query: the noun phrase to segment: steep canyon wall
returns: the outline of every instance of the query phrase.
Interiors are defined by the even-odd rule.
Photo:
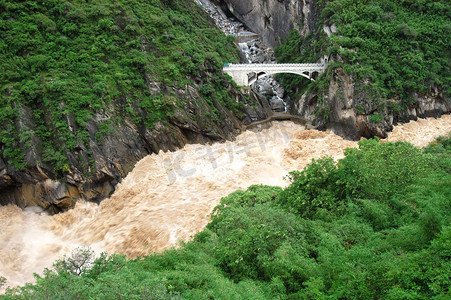
[[[281,44],[285,38],[289,36],[290,32],[294,29],[305,35],[315,31],[317,13],[316,0],[252,0],[248,1],[230,0],[219,0],[215,2],[226,4],[230,11],[251,30],[261,35],[263,42],[269,46],[274,47]]]
[[[158,122],[152,128],[138,125],[127,118],[117,123],[112,122],[107,134],[100,137],[102,123],[106,120],[113,120],[118,110],[113,106],[97,112],[94,118],[88,121],[87,128],[89,135],[89,147],[81,144],[72,151],[67,151],[70,171],[62,178],[57,178],[49,165],[43,162],[42,143],[36,136],[26,145],[20,145],[25,154],[25,169],[20,170],[0,157],[0,205],[15,204],[22,208],[30,206],[40,206],[53,213],[72,207],[79,198],[95,202],[99,202],[113,193],[115,187],[133,168],[136,162],[149,154],[164,151],[173,151],[189,143],[208,143],[233,139],[241,130],[243,124],[247,124],[254,120],[264,120],[272,113],[266,100],[247,90],[241,92],[230,87],[229,91],[237,101],[244,103],[242,115],[238,116],[214,99],[214,106],[219,115],[217,122],[212,121],[213,112],[211,107],[199,93],[195,87],[188,86],[183,90],[175,90],[176,95],[185,102],[184,107],[176,109],[172,117],[166,122]],[[22,106],[24,114],[14,122],[27,122],[32,129],[33,115],[28,107]],[[73,126],[74,130],[82,130],[72,123],[70,115],[66,118],[67,126]],[[146,115],[145,111],[137,109],[138,115]]]
[[[367,137],[377,136],[386,137],[388,132],[392,130],[395,124],[407,122],[418,118],[437,117],[451,112],[451,102],[444,89],[431,83],[429,91],[420,93],[416,92],[409,96],[408,105],[402,97],[387,98],[382,105],[379,96],[369,93],[367,87],[373,83],[365,79],[356,79],[349,71],[345,72],[342,68],[333,67],[327,72],[328,80],[325,84],[326,88],[321,91],[306,92],[293,100],[291,113],[298,115],[312,123],[318,128],[328,128],[340,135],[352,139],[358,139],[362,136]],[[296,29],[303,38],[309,37],[309,41],[322,41],[323,46],[319,50],[315,48],[317,58],[329,54],[329,65],[343,62],[343,58],[336,54],[330,55],[327,46],[327,40],[337,34],[337,25],[330,20],[323,21],[320,16],[322,11],[317,0],[256,0],[248,1],[222,0],[217,2],[225,3],[229,10],[249,28],[262,36],[264,41],[272,47],[280,45],[283,40],[288,37],[291,30]],[[310,47],[307,42],[303,47]]]
[[[0,205],[15,204],[21,207],[40,206],[52,214],[73,207],[77,198],[98,202],[112,194],[116,186],[138,161],[148,154],[175,150],[189,143],[207,143],[233,139],[241,130],[242,126],[254,120],[266,119],[272,111],[266,100],[248,90],[242,90],[231,84],[222,72],[222,63],[239,61],[239,52],[231,40],[221,33],[211,18],[193,1],[139,1],[129,2],[98,1],[81,5],[76,1],[67,1],[63,3],[23,1],[16,5],[3,5],[0,10],[4,26],[0,47],[9,51],[0,53],[1,84],[0,94]],[[32,17],[37,13],[47,21]],[[23,38],[22,33],[31,35],[29,39]],[[25,42],[15,46],[20,40]]]

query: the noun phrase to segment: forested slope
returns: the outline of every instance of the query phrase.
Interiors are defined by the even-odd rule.
[[[214,211],[211,223],[190,242],[176,249],[131,260],[119,255],[103,256],[92,263],[92,252],[83,249],[59,261],[41,277],[37,277],[37,283],[8,291],[4,299],[41,299],[84,298],[107,299],[115,298],[190,299],[444,299],[450,298],[451,238],[451,136],[439,139],[422,150],[405,142],[381,143],[378,139],[361,141],[358,149],[347,149],[345,158],[336,162],[327,157],[315,160],[303,170],[292,172],[290,176],[292,183],[285,189],[267,186],[252,186],[246,191],[237,191],[224,198]]]
[[[37,204],[55,209],[71,206],[75,198],[100,199],[113,191],[115,183],[131,169],[136,161],[149,153],[174,149],[190,141],[199,142],[231,138],[240,127],[240,122],[246,117],[244,107],[252,105],[260,117],[264,117],[264,111],[256,100],[240,94],[222,73],[222,63],[238,61],[237,49],[193,1],[174,0],[170,1],[76,1],[12,1],[0,0],[0,183],[1,204],[14,203],[23,206]],[[41,183],[48,178],[68,183]]]
[[[330,61],[328,72],[317,81],[312,83],[299,77],[290,75],[280,75],[281,81],[291,92],[295,99],[294,112],[303,116],[320,126],[335,127],[336,131],[348,136],[356,138],[363,136],[385,136],[397,122],[403,122],[420,117],[438,116],[451,111],[450,95],[451,85],[451,3],[447,1],[406,0],[396,1],[382,0],[370,1],[331,0],[333,1],[316,1],[317,13],[317,29],[305,36],[294,30],[288,39],[275,51],[279,62],[309,62],[316,61],[326,55]]]

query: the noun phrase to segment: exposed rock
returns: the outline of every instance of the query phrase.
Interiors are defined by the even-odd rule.
[[[67,209],[73,207],[75,203],[80,197],[79,189],[72,185],[48,179],[47,180],[35,183],[23,183],[15,188],[11,187],[7,189],[2,189],[0,192],[0,199],[2,199],[2,204],[13,203],[23,208],[29,206],[38,206],[47,210],[48,212],[53,213],[59,212]]]
[[[271,98],[270,102],[271,108],[272,110],[277,112],[281,112],[285,111],[285,105],[283,99],[277,96],[275,96]]]
[[[273,95],[274,93],[274,92],[273,88],[269,82],[263,80],[262,79],[257,87],[259,93],[266,95]]]
[[[315,30],[315,22],[314,22],[316,10],[316,1],[312,0],[268,0],[264,1],[258,0],[249,0],[245,1],[239,0],[222,0],[216,2],[226,3],[230,11],[252,31],[261,35],[264,43],[272,47],[281,44],[282,40],[289,36],[291,30],[296,29],[304,36]]]
[[[257,34],[252,32],[246,31],[242,31],[244,32],[238,32],[236,35],[236,40],[235,38],[236,43],[245,43],[249,42],[253,40],[259,39],[261,37]]]
[[[346,74],[339,69],[336,69],[329,84],[329,88],[323,98],[321,103],[318,103],[318,95],[310,93],[305,94],[294,103],[292,113],[300,116],[313,124],[318,128],[329,128],[335,133],[347,138],[356,140],[363,136],[369,138],[375,136],[383,138],[387,137],[387,133],[391,131],[398,122],[407,122],[410,120],[415,120],[419,117],[437,117],[451,112],[451,104],[449,99],[445,99],[442,93],[436,89],[428,94],[415,96],[415,100],[406,110],[398,111],[380,110],[383,105],[379,106],[377,101],[368,94],[363,87],[368,82],[355,82],[352,77]],[[392,106],[395,104],[399,107],[402,105],[398,99],[390,99],[388,107]]]
[[[210,16],[214,21],[217,27],[222,30],[225,34],[230,35],[235,34],[244,30],[244,25],[240,22],[235,22],[227,17],[224,12],[213,4],[208,0],[193,0],[196,2],[204,8],[204,9]]]
[[[234,16],[228,9],[227,5],[223,2],[219,1],[213,1],[220,6],[215,6],[208,0],[197,0],[210,15],[210,16],[226,34],[232,33],[237,38],[235,38],[242,55],[242,62],[247,63],[255,63],[259,64],[264,63],[275,63],[275,59],[274,50],[263,43],[259,35],[248,31],[244,31],[244,25],[240,27],[235,25]],[[279,98],[275,103],[273,111],[285,111],[286,107],[288,107],[283,97],[285,96],[285,92],[281,85],[270,75],[259,79],[251,86],[252,90],[261,95],[261,99],[267,98],[275,95],[281,98],[283,104],[283,108],[281,108]],[[252,107],[246,106],[246,112],[249,116],[245,122],[256,121],[256,113]],[[223,24],[228,24],[229,28],[222,28]],[[224,20],[222,19],[229,17],[229,20]]]
[[[27,145],[19,145],[25,153],[25,167],[22,171],[7,162],[6,158],[0,157],[0,205],[15,204],[23,208],[30,206],[40,206],[52,214],[72,207],[79,198],[99,202],[113,193],[118,182],[132,170],[136,162],[148,154],[162,151],[173,151],[189,143],[207,143],[220,140],[232,139],[241,131],[242,125],[253,121],[266,119],[271,113],[267,100],[257,95],[248,89],[240,91],[228,87],[230,95],[243,104],[243,115],[238,117],[215,99],[213,99],[214,113],[210,104],[197,93],[198,87],[188,86],[182,90],[176,90],[169,92],[184,100],[184,107],[175,109],[172,117],[165,122],[157,122],[150,128],[143,124],[139,125],[127,118],[119,122],[113,121],[116,109],[114,106],[106,107],[87,122],[86,129],[89,135],[89,146],[78,143],[74,150],[66,152],[69,171],[65,173],[64,178],[58,178],[51,167],[42,162],[41,141],[32,135]],[[30,109],[24,106],[20,108],[20,117],[15,121],[19,129],[33,128],[34,117]],[[100,123],[109,121],[112,129],[105,135],[100,135],[99,129]],[[69,114],[63,118],[71,130],[79,130]],[[136,115],[146,115],[145,111],[135,107]],[[248,97],[243,97],[244,92]]]
[[[327,91],[322,96],[312,93],[304,94],[291,105],[290,112],[300,116],[318,128],[329,128],[339,135],[353,139],[358,139],[362,136],[367,137],[377,136],[386,138],[387,132],[392,130],[394,124],[404,122],[421,117],[437,117],[450,111],[451,104],[449,99],[445,99],[442,93],[435,87],[431,93],[420,95],[414,95],[415,101],[402,111],[390,111],[385,108],[381,112],[377,101],[370,95],[366,94],[364,87],[367,82],[354,82],[353,78],[337,69],[331,80]],[[225,3],[231,12],[249,28],[262,36],[263,42],[271,46],[278,45],[289,33],[292,29],[296,29],[304,38],[308,33],[318,34],[317,9],[316,0],[270,0],[264,1],[252,0],[248,1],[230,0],[222,0],[217,2]],[[323,33],[329,37],[338,31],[336,24],[330,25],[326,23],[323,27]],[[271,96],[266,87],[267,83],[258,82],[260,90]],[[400,99],[389,99],[388,101],[398,107],[402,105]],[[276,90],[278,96],[283,97],[283,91]],[[271,106],[275,107],[278,102],[271,100]]]

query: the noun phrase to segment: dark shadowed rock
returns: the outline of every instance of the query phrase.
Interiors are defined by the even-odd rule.
[[[285,105],[283,101],[284,100],[279,97],[275,96],[271,98],[270,102],[271,108],[272,110],[277,112],[281,112],[285,111]]]
[[[86,127],[89,137],[89,146],[79,142],[74,149],[66,152],[69,169],[61,179],[57,177],[50,166],[42,162],[42,142],[32,134],[26,145],[19,145],[24,151],[25,168],[21,171],[9,163],[0,156],[0,205],[15,204],[23,208],[30,206],[39,206],[51,213],[56,213],[73,207],[78,198],[99,202],[114,192],[116,184],[132,170],[136,162],[148,154],[163,151],[173,151],[189,143],[206,143],[234,138],[241,130],[242,124],[251,121],[266,119],[272,113],[267,100],[246,89],[239,91],[229,87],[230,95],[243,104],[242,116],[238,116],[214,98],[212,103],[216,112],[212,112],[212,107],[200,96],[195,87],[188,86],[184,89],[171,92],[184,101],[184,107],[175,109],[172,117],[165,121],[157,122],[151,127],[139,125],[127,118],[119,122],[113,120],[115,113],[114,105],[96,113],[94,117],[87,121]],[[20,128],[34,128],[34,116],[29,108],[21,106],[20,117],[15,121]],[[106,121],[111,121],[111,130],[106,134],[100,134],[99,124]],[[66,123],[73,131],[78,130],[72,116],[62,116]],[[145,115],[147,113],[136,106],[135,110],[137,114]],[[160,87],[149,81],[152,90]],[[51,116],[46,116],[51,123]],[[248,97],[243,97],[244,92]]]
[[[316,0],[269,0],[265,1],[257,0],[222,0],[218,2],[225,3],[231,12],[249,28],[254,32],[260,34],[264,43],[273,47],[280,44],[284,38],[288,37],[291,30],[295,29],[305,35],[315,30]]]

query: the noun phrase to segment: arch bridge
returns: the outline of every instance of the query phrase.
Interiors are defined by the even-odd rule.
[[[241,86],[250,86],[256,81],[268,75],[272,75],[280,73],[287,73],[296,74],[307,78],[313,81],[316,74],[323,73],[327,67],[327,63],[309,63],[305,64],[224,64],[223,71],[230,75],[237,84]]]

